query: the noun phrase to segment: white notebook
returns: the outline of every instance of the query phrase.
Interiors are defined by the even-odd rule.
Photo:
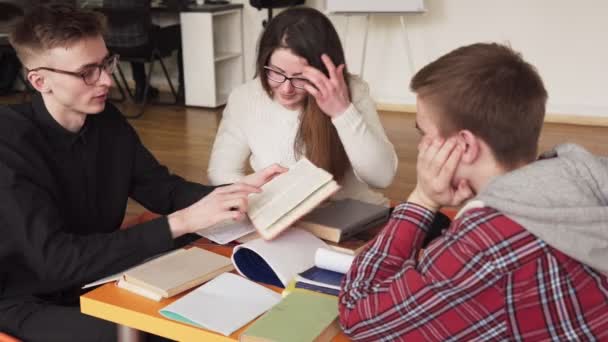
[[[315,254],[318,248],[328,248],[327,244],[309,232],[295,227],[271,241],[258,238],[237,246],[233,250],[232,261],[238,272],[254,281],[285,287],[297,274],[306,270],[313,266],[315,262]]]
[[[269,309],[281,300],[281,295],[261,285],[257,284],[238,275],[230,273],[224,273],[196,289],[159,311],[160,314],[170,319],[193,325],[217,332],[227,336],[231,334]]]

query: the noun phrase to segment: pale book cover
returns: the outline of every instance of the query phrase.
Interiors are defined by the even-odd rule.
[[[127,271],[119,283],[119,286],[136,293],[154,299],[160,297],[167,298],[201,284],[213,278],[222,273],[232,271],[234,267],[230,258],[196,247],[181,249],[156,259],[147,262]],[[145,295],[152,292],[155,297]]]
[[[249,204],[248,215],[256,229],[264,239],[271,240],[336,192],[340,187],[333,179],[331,174],[313,164],[306,158],[302,158],[284,174],[278,176],[263,186],[261,193],[249,195]]]

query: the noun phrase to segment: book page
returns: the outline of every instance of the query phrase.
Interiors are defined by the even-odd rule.
[[[140,287],[134,284],[127,282],[122,276],[118,281],[116,285],[118,287],[134,293],[144,297],[158,302],[163,298],[161,294],[155,292],[143,287]]]
[[[267,282],[266,278],[269,274],[276,276],[280,282],[277,286],[286,286],[291,279],[297,274],[306,270],[314,265],[314,257],[315,253],[318,248],[327,247],[327,244],[310,233],[300,229],[290,229],[276,239],[271,241],[267,241],[260,238],[247,242],[234,248],[232,256],[232,261],[239,273],[255,281]],[[252,254],[256,255],[255,258],[247,257]]]
[[[332,180],[332,175],[324,170],[317,167],[303,157],[286,173],[278,176],[263,186],[261,193],[253,194],[249,195],[249,207],[248,214],[253,223],[257,228],[262,229],[270,226],[274,223],[287,212],[294,208],[316,190],[328,182]]]
[[[270,226],[263,230],[258,228],[258,231],[262,237],[268,240],[272,239],[284,230],[295,223],[299,219],[311,211],[320,203],[338,191],[340,187],[336,182],[330,181],[323,186],[312,193],[298,205],[286,213]]]
[[[268,310],[282,299],[280,294],[235,274],[229,273],[224,273],[196,289],[159,311],[161,315],[171,319],[205,328],[227,336]]]
[[[249,219],[245,219],[244,221],[223,221],[208,228],[197,231],[196,233],[218,244],[224,245],[240,238],[256,230]]]
[[[331,249],[325,248],[318,248],[315,253],[315,265],[316,267],[340,273],[346,273],[349,269],[353,261],[355,256],[339,252]]]

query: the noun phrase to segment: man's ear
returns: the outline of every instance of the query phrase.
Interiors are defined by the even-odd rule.
[[[462,130],[458,133],[459,139],[459,143],[463,144],[464,150],[461,161],[468,164],[472,164],[479,158],[481,150],[480,142],[478,137],[474,135],[471,131],[467,130]]]
[[[32,71],[27,74],[27,79],[32,87],[41,93],[45,93],[50,92],[50,87],[47,79],[40,73],[36,71]]]

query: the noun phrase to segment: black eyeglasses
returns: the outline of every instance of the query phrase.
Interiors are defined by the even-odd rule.
[[[305,89],[305,85],[312,85],[312,83],[305,78],[297,77],[289,77],[286,75],[267,66],[264,66],[265,72],[268,79],[274,82],[279,83],[283,83],[287,80],[289,80],[292,86],[299,89]]]
[[[101,75],[101,71],[104,70],[108,75],[112,75],[116,68],[119,59],[119,55],[114,54],[107,57],[103,60],[101,64],[95,64],[86,66],[82,71],[76,72],[69,71],[57,69],[46,67],[40,67],[32,69],[26,71],[31,72],[41,70],[45,70],[53,72],[58,73],[69,75],[76,77],[82,78],[85,84],[90,85],[94,85],[99,79]]]

